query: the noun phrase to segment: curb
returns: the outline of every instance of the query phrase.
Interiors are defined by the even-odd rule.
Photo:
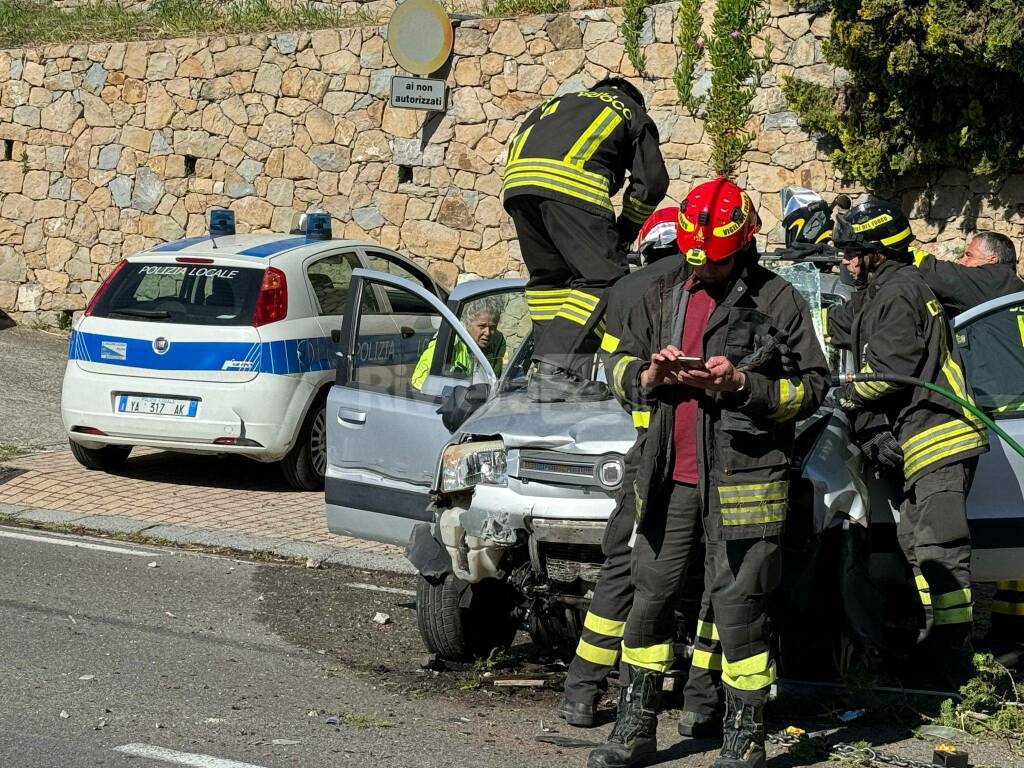
[[[415,574],[415,569],[403,556],[346,549],[326,544],[307,543],[283,538],[257,536],[229,530],[212,530],[185,526],[143,522],[127,517],[95,515],[0,504],[0,523],[7,522],[27,524],[72,525],[95,535],[140,534],[174,544],[227,548],[241,553],[270,552],[280,557],[317,560],[327,564],[404,574]]]

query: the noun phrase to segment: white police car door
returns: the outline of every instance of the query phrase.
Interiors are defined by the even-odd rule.
[[[435,476],[440,449],[450,437],[437,411],[446,393],[454,386],[477,383],[496,384],[496,375],[485,354],[451,311],[431,291],[400,277],[358,268],[353,273],[341,330],[336,381],[328,398],[328,462],[325,490],[328,528],[335,533],[400,544],[407,544],[413,524],[433,519],[427,509],[429,491]]]
[[[967,380],[973,391],[976,402],[1019,444],[1024,444],[1024,292],[994,299],[960,314],[953,322],[957,341],[963,356]],[[977,581],[1024,579],[1024,561],[1021,554],[1024,549],[1024,459],[995,434],[989,431],[990,451],[980,457],[968,504],[968,513],[974,550],[972,558],[972,577]]]

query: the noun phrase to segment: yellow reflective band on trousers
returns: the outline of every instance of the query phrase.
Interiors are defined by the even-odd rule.
[[[779,384],[779,405],[770,416],[775,421],[789,421],[796,418],[805,401],[805,388],[799,379],[795,385],[790,379],[780,379]]]
[[[581,658],[596,665],[609,667],[614,666],[617,662],[619,654],[618,649],[607,649],[596,646],[581,639],[578,644],[576,650],[576,655]]]
[[[933,611],[934,625],[945,625],[971,622],[973,618],[973,610],[971,604],[972,594],[970,588],[963,588],[943,593],[934,593],[930,594]]]
[[[603,335],[601,343],[601,350],[610,354],[616,352],[620,343],[620,339],[606,332]]]
[[[996,582],[996,587],[998,591],[1019,592],[1024,593],[1024,580],[1004,580]]]
[[[945,593],[932,595],[932,604],[937,609],[942,609],[969,604],[972,599],[972,593],[970,588],[964,588]]]
[[[624,378],[626,369],[630,363],[639,360],[636,356],[624,355],[613,366],[611,385],[614,392],[620,399],[624,399],[625,395],[624,390]]]
[[[625,621],[616,621],[604,618],[595,614],[588,612],[585,617],[584,623],[584,627],[600,635],[617,638],[623,638],[625,627]]]
[[[945,625],[965,623],[969,623],[973,621],[973,611],[972,606],[964,606],[964,607],[945,609],[934,609],[934,625]]]
[[[994,600],[991,605],[991,613],[1005,616],[1024,617],[1024,602],[1014,602],[998,600]]]
[[[702,620],[698,620],[697,627],[697,636],[707,641],[717,641],[720,639],[718,631],[714,623]]]
[[[649,429],[651,413],[649,411],[633,410],[632,413],[632,422],[634,427],[638,429]]]
[[[723,683],[737,690],[750,691],[756,691],[770,686],[776,679],[776,670],[770,659],[769,653],[766,651],[757,655],[736,661],[731,661],[723,657],[722,679]]]
[[[718,485],[722,524],[728,526],[775,523],[784,521],[788,497],[788,481],[771,481],[771,482],[737,485]]]
[[[671,642],[645,647],[631,648],[623,644],[622,649],[622,661],[626,664],[651,670],[656,672],[665,673],[670,669],[674,660],[674,652]]]
[[[590,320],[599,303],[599,298],[583,292],[573,289],[563,302],[556,316],[563,318],[585,326]]]
[[[630,196],[625,196],[623,202],[622,215],[629,220],[637,224],[642,225],[655,209],[655,205],[648,205]]]
[[[695,649],[691,661],[692,666],[703,669],[715,671],[722,671],[723,666],[721,653],[712,653],[699,649]]]
[[[904,453],[904,475],[908,479],[921,470],[947,458],[988,445],[984,425],[972,420],[966,423],[958,419],[943,423],[925,430],[904,441],[901,446]]]
[[[553,320],[570,292],[570,289],[527,289],[526,295],[530,316],[533,322]]]

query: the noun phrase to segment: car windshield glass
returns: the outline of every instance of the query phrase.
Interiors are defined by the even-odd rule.
[[[122,268],[97,302],[93,315],[101,317],[184,324],[215,325],[249,325],[263,275],[262,269],[206,264],[152,264],[133,262]]]

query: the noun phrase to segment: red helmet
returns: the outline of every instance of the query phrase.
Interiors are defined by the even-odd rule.
[[[688,263],[699,266],[709,260],[715,262],[725,261],[745,248],[759,231],[760,221],[746,192],[733,182],[723,178],[718,178],[693,188],[681,206],[677,224],[677,242]]]
[[[659,208],[647,218],[640,230],[638,236],[638,250],[642,254],[654,249],[661,250],[669,248],[675,249],[676,243],[676,224],[680,210],[677,206]]]

